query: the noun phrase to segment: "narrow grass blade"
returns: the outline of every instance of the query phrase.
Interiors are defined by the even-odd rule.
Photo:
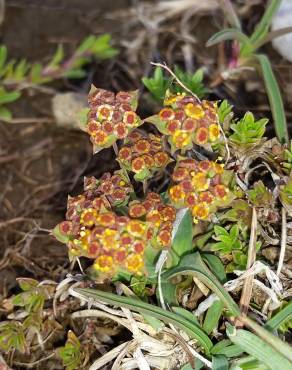
[[[292,363],[285,357],[277,351],[271,346],[262,339],[250,332],[242,329],[238,330],[230,325],[227,325],[227,334],[230,340],[242,348],[242,350],[251,355],[266,365],[273,370],[279,369],[292,370]]]
[[[239,42],[243,45],[249,46],[253,46],[252,45],[248,37],[243,33],[237,29],[235,28],[228,28],[218,32],[215,34],[207,41],[206,46],[209,47],[219,43],[223,41],[231,40],[235,40]]]
[[[272,347],[279,353],[283,356],[285,356],[291,363],[291,367],[292,365],[292,354],[291,347],[286,343],[280,339],[276,336],[272,334],[267,330],[258,324],[254,321],[247,317],[242,317],[241,320],[245,325],[245,326],[250,328],[252,330],[261,338],[268,344]]]
[[[275,128],[276,133],[278,138],[281,143],[288,142],[289,139],[286,120],[284,108],[282,99],[279,87],[273,72],[271,65],[266,55],[260,54],[254,54],[260,64],[265,84],[266,89],[268,96],[273,117]]]
[[[268,330],[273,331],[277,329],[278,329],[278,327],[287,321],[292,319],[292,301],[290,302],[289,302],[287,306],[286,306],[269,320],[266,322],[265,327]]]
[[[170,279],[175,276],[180,275],[191,275],[195,276],[211,289],[221,300],[225,306],[234,316],[238,316],[241,313],[237,305],[229,294],[212,273],[205,264],[202,259],[199,252],[196,253],[184,256],[180,261],[179,265],[166,271],[163,275],[163,279]]]
[[[258,42],[264,38],[268,32],[271,22],[280,5],[281,1],[282,0],[270,0],[270,1],[266,10],[260,21],[257,25],[253,33],[250,38],[251,42],[253,43]]]
[[[196,339],[203,348],[206,354],[209,354],[211,349],[213,345],[212,342],[203,330],[193,322],[191,322],[185,318],[172,312],[163,309],[154,305],[149,304],[139,300],[132,298],[125,297],[110,293],[104,292],[99,290],[91,289],[76,289],[76,292],[86,297],[91,298],[108,303],[113,305],[125,307],[142,314],[152,315],[154,317],[166,323],[170,323],[174,325],[187,333],[191,338]]]

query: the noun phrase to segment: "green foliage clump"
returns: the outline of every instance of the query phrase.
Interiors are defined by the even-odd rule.
[[[7,48],[4,44],[0,48],[0,118],[10,121],[12,117],[10,110],[5,105],[14,102],[20,98],[23,89],[45,84],[49,83],[54,80],[62,78],[83,78],[86,74],[84,67],[94,58],[101,60],[111,58],[116,55],[118,51],[110,45],[111,37],[108,33],[98,37],[92,35],[86,38],[69,58],[65,56],[65,53],[62,45],[59,45],[50,61],[45,65],[38,63],[29,63],[25,58],[18,61],[14,59],[7,59]]]
[[[169,90],[171,94],[181,93],[185,90],[176,82],[170,80],[165,74],[161,67],[156,67],[154,71],[153,76],[149,78],[145,77],[142,78],[142,82],[148,90],[152,96],[158,103],[162,103],[166,94],[166,91]],[[182,70],[176,66],[174,70],[175,74],[182,83],[191,91],[200,98],[204,97],[208,93],[208,89],[205,88],[202,82],[203,80],[203,71],[201,68],[194,73],[186,72]]]
[[[254,116],[251,112],[247,112],[242,119],[235,123],[231,123],[230,127],[233,132],[229,137],[229,140],[233,143],[243,146],[247,146],[259,143],[265,132],[265,127],[268,121],[269,120],[264,118],[259,120],[255,120]]]

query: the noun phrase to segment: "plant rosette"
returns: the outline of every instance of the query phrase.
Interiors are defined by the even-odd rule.
[[[180,150],[183,152],[192,148],[194,144],[204,147],[208,149],[220,139],[220,130],[217,109],[217,105],[215,102],[205,101],[200,102],[194,97],[183,94],[167,95],[164,101],[164,108],[157,114],[146,119],[146,121],[155,125],[161,133],[168,137],[168,141],[171,146],[171,151],[173,154],[176,150]]]
[[[105,148],[109,148],[119,139],[125,139],[132,130],[142,124],[142,121],[136,112],[138,96],[137,91],[127,92],[120,92],[115,95],[113,92],[95,88],[93,85],[89,94],[88,102],[90,107],[88,114],[88,120],[85,129],[90,136],[90,139],[93,144],[93,151],[96,153]]]

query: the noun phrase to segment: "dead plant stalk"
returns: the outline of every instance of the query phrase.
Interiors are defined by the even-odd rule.
[[[248,252],[248,256],[246,268],[247,270],[251,268],[254,263],[256,259],[256,243],[257,221],[257,215],[256,210],[253,206],[252,215],[251,228],[249,244]],[[242,293],[240,301],[240,309],[243,315],[247,314],[249,308],[249,304],[252,296],[252,292],[254,275],[249,275],[246,279],[243,286]]]

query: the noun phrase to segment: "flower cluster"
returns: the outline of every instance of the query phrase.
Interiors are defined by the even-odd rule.
[[[147,119],[147,121],[156,125],[160,132],[167,136],[173,153],[176,149],[184,150],[188,150],[195,144],[202,146],[216,142],[220,136],[220,128],[218,123],[218,119],[216,103],[214,103],[207,101],[198,102],[194,97],[183,94],[180,94],[166,97],[163,108],[158,114]]]
[[[109,173],[104,173],[98,181],[95,177],[88,177],[84,179],[84,190],[86,193],[87,197],[95,197],[100,196],[111,205],[106,208],[127,204],[130,194],[134,191],[132,185],[130,184],[123,171],[119,170],[120,171],[115,171],[114,176]]]
[[[97,89],[93,87],[89,96],[88,100],[90,108],[88,115],[88,120],[86,129],[90,136],[94,148],[94,152],[97,152],[102,149],[110,147],[119,139],[123,139],[127,137],[128,133],[141,124],[141,120],[135,112],[137,107],[137,92],[119,92],[116,95],[112,92],[101,89]]]
[[[118,160],[123,167],[128,171],[131,171],[135,173],[134,179],[138,181],[143,181],[153,175],[153,173],[166,167],[171,160],[167,152],[163,150],[162,140],[160,136],[154,135],[150,133],[149,135],[143,135],[136,131],[133,131],[128,138],[128,143],[121,148],[118,155]]]
[[[173,207],[164,205],[159,195],[154,193],[149,193],[143,202],[131,202],[129,208],[129,216],[119,215],[111,210],[105,198],[99,197],[88,199],[88,190],[92,191],[92,182],[89,183],[89,189],[82,195],[69,199],[69,204],[66,219],[55,228],[54,234],[61,241],[67,243],[70,257],[83,256],[94,260],[93,269],[97,272],[112,276],[120,269],[124,269],[130,273],[140,275],[145,273],[144,264],[144,253],[147,246],[162,248],[170,247],[172,226],[176,216],[176,211]]]
[[[227,173],[224,169],[223,165],[208,160],[198,161],[191,159],[180,159],[172,174],[172,180],[177,183],[169,188],[169,197],[172,203],[177,207],[187,207],[191,210],[195,224],[200,220],[209,220],[211,214],[215,212],[218,208],[226,206],[233,199],[233,195],[226,183],[228,178]]]
[[[145,219],[147,223],[151,225],[147,233],[147,237],[151,242],[152,246],[160,248],[170,247],[172,233],[173,223],[176,217],[176,209],[170,205],[166,205],[161,201],[161,197],[157,193],[149,192],[144,201],[132,201],[129,205],[129,213],[130,217],[135,218],[141,218]]]

